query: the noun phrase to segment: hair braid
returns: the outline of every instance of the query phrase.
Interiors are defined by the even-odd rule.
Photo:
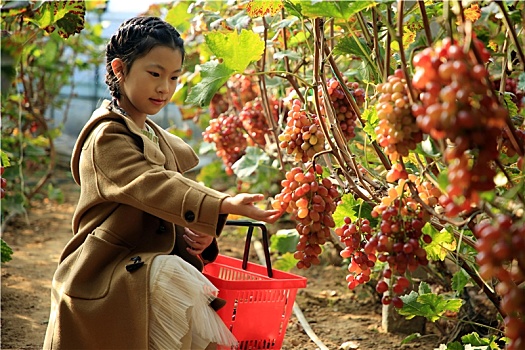
[[[118,100],[121,96],[118,79],[115,75],[111,66],[111,62],[116,58],[120,58],[124,62],[126,71],[129,71],[134,61],[139,58],[145,55],[153,48],[160,45],[180,50],[184,61],[184,49],[183,40],[175,28],[168,23],[157,17],[143,16],[145,17],[134,17],[122,23],[116,32],[110,39],[106,47],[106,70],[105,81],[109,88],[111,95]]]

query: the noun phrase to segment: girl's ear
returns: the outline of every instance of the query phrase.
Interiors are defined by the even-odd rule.
[[[111,65],[113,72],[117,78],[117,79],[119,82],[123,79],[124,75],[124,71],[125,67],[124,63],[121,58],[116,58],[111,61]]]

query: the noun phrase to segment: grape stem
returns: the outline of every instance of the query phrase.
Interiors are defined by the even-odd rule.
[[[261,93],[262,101],[264,107],[265,113],[264,113],[267,124],[269,125],[273,135],[274,140],[278,141],[278,128],[274,119],[273,116],[268,99],[265,75],[262,75],[259,81]],[[262,57],[260,61],[260,67],[263,72],[265,70],[266,44],[264,50]],[[268,30],[268,26],[265,20],[264,15],[262,18],[264,26],[264,42],[267,42]],[[284,170],[284,163],[281,152],[278,149],[277,153],[281,170]]]
[[[419,10],[420,8],[421,15],[423,22],[424,29],[427,42],[427,45],[430,46],[432,45],[432,38],[429,21],[426,12],[425,4],[424,0],[418,0]]]
[[[345,95],[358,119],[363,127],[366,125],[361,116],[360,110],[343,80],[342,75],[335,61],[330,54],[328,58],[334,76],[337,80],[342,88]],[[385,155],[380,149],[376,141],[374,139],[371,143],[375,151],[386,170],[391,170],[391,165],[388,159]],[[326,46],[325,50],[325,54],[329,54],[328,48]]]
[[[408,96],[411,104],[412,104],[416,101],[417,97],[412,84],[411,79],[409,79],[408,65],[406,59],[403,43],[403,28],[404,30],[403,22],[404,10],[403,12],[404,6],[404,0],[398,0],[397,4],[398,14],[398,28],[396,38],[397,42],[398,40],[399,48],[400,59],[402,63],[401,64],[407,87],[409,94]]]
[[[489,299],[494,305],[502,317],[505,318],[507,314],[502,310],[500,306],[500,302],[499,298],[487,285],[476,272],[468,263],[463,257],[457,255],[458,262],[460,267],[464,269],[467,273],[478,286],[486,294]]]

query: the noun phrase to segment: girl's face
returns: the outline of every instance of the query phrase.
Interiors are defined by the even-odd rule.
[[[120,72],[122,72],[121,79],[121,97],[118,104],[136,121],[144,118],[148,115],[153,115],[159,112],[170,100],[175,91],[182,68],[182,55],[180,50],[164,46],[155,46],[149,53],[142,57],[135,60],[129,70],[127,67],[122,66]],[[118,63],[116,66],[118,72]]]

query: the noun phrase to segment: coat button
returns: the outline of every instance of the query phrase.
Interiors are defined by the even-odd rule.
[[[166,232],[166,226],[163,224],[161,224],[158,229],[157,232],[158,233],[160,234]]]
[[[195,219],[195,215],[193,211],[189,210],[190,211],[187,211],[184,215],[185,220],[188,222],[193,222]]]

